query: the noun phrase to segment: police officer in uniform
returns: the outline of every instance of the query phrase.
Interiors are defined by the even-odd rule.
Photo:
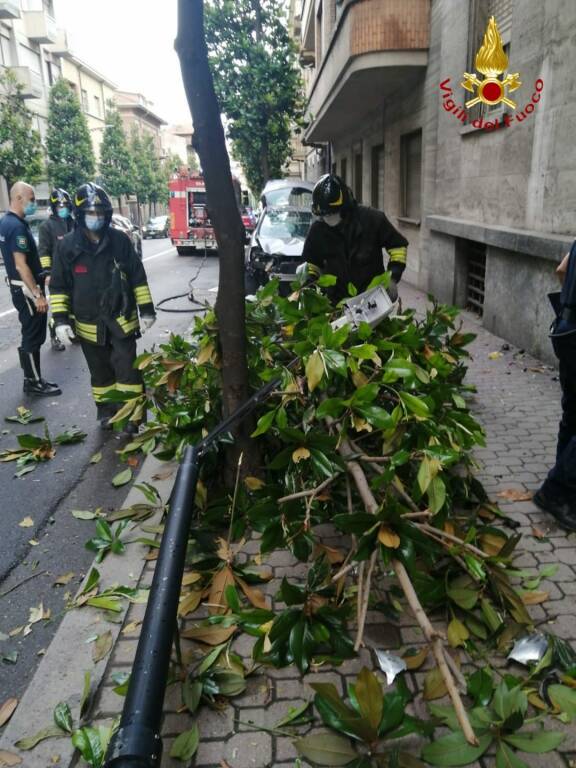
[[[550,334],[554,350],[559,362],[559,375],[562,391],[562,416],[559,429],[555,464],[541,487],[534,496],[534,502],[543,510],[553,515],[560,526],[570,531],[576,531],[576,240],[570,251],[563,260],[558,269],[558,274],[563,283],[557,307],[558,313]]]
[[[58,338],[64,343],[69,343],[74,335],[70,322],[70,312],[75,316],[75,331],[79,338],[90,372],[93,396],[96,404],[98,420],[103,428],[110,428],[109,420],[116,410],[115,405],[106,400],[107,393],[118,391],[136,396],[143,393],[142,373],[134,368],[137,338],[155,322],[155,311],[144,268],[137,256],[127,235],[110,227],[113,208],[107,193],[93,182],[79,186],[74,199],[76,229],[64,237],[57,251],[52,271],[51,292],[52,309]],[[127,431],[133,431],[138,428],[131,422]]]
[[[49,286],[53,257],[60,242],[74,227],[72,215],[72,202],[69,194],[65,189],[55,188],[51,191],[50,200],[51,216],[39,226],[39,245],[40,261],[46,275],[46,287]],[[55,324],[53,318],[49,318],[48,325],[52,348],[58,351],[63,351],[66,347],[57,337],[55,331]]]
[[[10,207],[0,223],[0,246],[6,270],[6,279],[11,291],[12,302],[17,311],[22,330],[22,338],[19,353],[20,362],[24,375],[24,392],[31,395],[40,396],[61,395],[61,390],[57,385],[46,381],[41,377],[40,349],[46,338],[48,303],[44,294],[44,275],[35,241],[25,217],[35,214],[37,207],[34,188],[28,184],[20,181],[15,184],[10,191]]]
[[[394,302],[398,295],[397,287],[406,265],[408,241],[393,226],[382,211],[357,204],[350,190],[337,175],[327,174],[320,178],[314,188],[312,198],[312,213],[320,219],[312,224],[304,244],[303,257],[308,266],[309,274],[329,273],[337,277],[337,284],[327,290],[332,301],[336,302],[348,296],[348,284],[352,283],[359,292],[365,291],[373,278],[384,271],[383,248],[389,255],[388,270],[393,274],[388,293]]]

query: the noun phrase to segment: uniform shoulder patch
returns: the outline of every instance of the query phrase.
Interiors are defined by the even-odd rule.
[[[16,244],[18,249],[23,252],[27,251],[29,246],[28,239],[26,235],[16,235]]]

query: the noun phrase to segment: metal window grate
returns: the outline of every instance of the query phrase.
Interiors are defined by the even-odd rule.
[[[468,250],[467,267],[467,288],[466,292],[467,302],[467,308],[481,316],[483,314],[485,290],[486,260],[486,246],[480,243],[470,242]]]

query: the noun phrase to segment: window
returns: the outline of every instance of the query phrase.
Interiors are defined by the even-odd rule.
[[[12,51],[10,39],[2,35],[0,38],[0,45],[1,63],[5,66],[11,66],[13,62]]]
[[[102,116],[102,109],[101,100],[98,96],[94,96],[95,112],[96,115],[100,117]]]
[[[354,159],[354,191],[356,200],[360,203],[362,202],[363,194],[363,155],[361,151],[355,154]]]
[[[371,156],[371,204],[373,208],[380,209],[383,207],[384,190],[384,145],[380,144],[372,147]]]
[[[82,106],[85,112],[88,112],[89,110],[88,98],[88,94],[86,90],[82,88],[81,93],[81,98]]]
[[[20,50],[21,61],[22,65],[30,68],[30,70],[41,76],[42,69],[41,68],[41,59],[39,53],[25,46],[21,45]]]
[[[410,219],[419,220],[421,215],[421,198],[422,144],[422,132],[420,130],[401,136],[401,215]]]
[[[340,176],[344,184],[348,183],[347,182],[347,158],[342,158],[341,161],[341,169]]]

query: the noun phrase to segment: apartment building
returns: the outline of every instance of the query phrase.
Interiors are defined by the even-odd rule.
[[[576,35],[576,3],[569,0],[362,0],[294,0],[292,7],[294,34],[298,43],[308,102],[306,174],[311,179],[330,169],[342,175],[361,202],[383,209],[410,241],[406,278],[442,300],[477,311],[486,328],[541,356],[552,358],[547,332],[552,317],[546,294],[557,286],[554,268],[573,240],[576,193],[576,149],[571,134],[576,108],[572,43]],[[491,16],[495,17],[509,64],[501,78],[518,73],[521,85],[496,104],[464,105],[475,96],[461,86],[466,72],[481,78],[474,62]],[[473,79],[467,83],[477,92]]]
[[[142,94],[124,91],[117,91],[116,96],[116,105],[120,113],[126,134],[129,138],[135,128],[140,135],[148,134],[153,137],[158,156],[162,157],[162,128],[168,123],[153,111],[153,103]]]

